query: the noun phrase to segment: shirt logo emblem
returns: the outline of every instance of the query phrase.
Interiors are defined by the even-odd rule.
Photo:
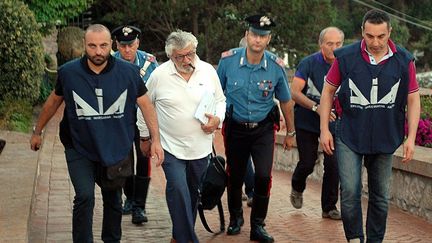
[[[392,108],[394,105],[396,99],[397,93],[400,83],[400,78],[398,81],[385,96],[378,100],[378,78],[374,78],[372,81],[372,86],[370,92],[370,100],[367,100],[366,98],[351,79],[349,79],[349,87],[351,91],[351,95],[350,100],[352,109],[353,108],[367,109],[374,108]]]
[[[103,89],[95,89],[95,91],[98,103],[98,107],[97,110],[91,106],[82,98],[74,91],[72,91],[75,104],[76,113],[79,120],[83,119],[90,120],[94,120],[114,118],[120,118],[124,116],[124,110],[126,102],[127,94],[127,89],[122,93],[120,95],[114,103],[104,112],[103,95]]]

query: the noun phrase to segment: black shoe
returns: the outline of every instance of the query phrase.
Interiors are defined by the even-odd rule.
[[[274,238],[266,232],[266,231],[262,225],[256,225],[251,228],[250,236],[250,240],[255,241],[257,241],[261,243],[270,243],[274,242]]]
[[[145,222],[148,222],[148,219],[145,213],[145,210],[139,207],[134,207],[132,211],[132,223],[137,225],[141,224]]]
[[[234,219],[235,220],[230,220],[230,222],[229,226],[227,230],[227,235],[235,235],[239,234],[241,230],[241,225],[242,227],[244,223],[244,219],[243,216],[241,216]]]

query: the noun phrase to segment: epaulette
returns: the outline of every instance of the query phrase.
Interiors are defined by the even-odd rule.
[[[156,62],[156,57],[155,56],[151,54],[147,54],[147,60],[154,63]]]
[[[276,59],[276,63],[283,68],[285,68],[286,65],[285,64],[284,60],[278,57]]]
[[[231,49],[231,50],[226,51],[221,54],[221,58],[225,58],[233,55],[237,52],[235,51]]]
[[[266,53],[269,53],[270,59],[274,61],[276,63],[283,68],[285,68],[286,65],[285,64],[284,60],[280,58],[274,54],[269,52]]]

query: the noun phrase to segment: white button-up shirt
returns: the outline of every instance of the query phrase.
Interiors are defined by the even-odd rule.
[[[158,118],[158,122],[160,130],[162,148],[179,159],[190,160],[203,158],[211,153],[212,149],[213,134],[207,134],[202,130],[200,121],[194,117],[197,108],[204,94],[213,94],[216,102],[215,115],[220,118],[221,125],[225,115],[226,106],[225,99],[217,73],[213,66],[207,63],[202,61],[196,55],[195,60],[195,69],[187,82],[177,71],[173,62],[170,60],[164,63],[153,71],[146,85],[148,89],[148,94],[155,107]],[[137,117],[138,119],[137,124],[140,130],[140,136],[144,137],[148,136],[148,132],[140,110],[138,108]]]

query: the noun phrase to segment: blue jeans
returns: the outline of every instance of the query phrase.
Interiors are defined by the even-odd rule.
[[[73,203],[73,213],[72,226],[73,242],[80,243],[88,243],[93,242],[93,234],[92,230],[93,220],[93,213],[95,202],[95,198],[94,193],[97,170],[101,163],[90,161],[76,151],[75,149],[67,148],[65,152],[69,174],[75,191],[75,195]],[[101,190],[103,199],[103,220],[102,233],[101,237],[104,242],[120,242],[121,238],[121,221],[122,217],[121,196],[121,189],[116,190]]]
[[[364,239],[361,202],[362,190],[362,161],[364,158],[364,165],[367,170],[368,178],[368,208],[366,226],[367,242],[382,242],[385,234],[388,209],[390,181],[392,174],[392,154],[377,154],[369,155],[359,154],[353,151],[347,146],[337,136],[336,141],[336,149],[339,172],[341,191],[341,212],[346,239],[351,239],[360,238],[362,243]]]
[[[198,191],[202,177],[207,167],[210,158],[207,156],[203,158],[194,160],[184,160],[178,159],[173,155],[166,151],[165,152],[165,159],[162,165],[165,175],[167,181],[166,186],[166,199],[173,226],[172,235],[176,242],[181,243],[193,242],[195,243],[199,242],[194,230],[197,213],[198,197]]]

